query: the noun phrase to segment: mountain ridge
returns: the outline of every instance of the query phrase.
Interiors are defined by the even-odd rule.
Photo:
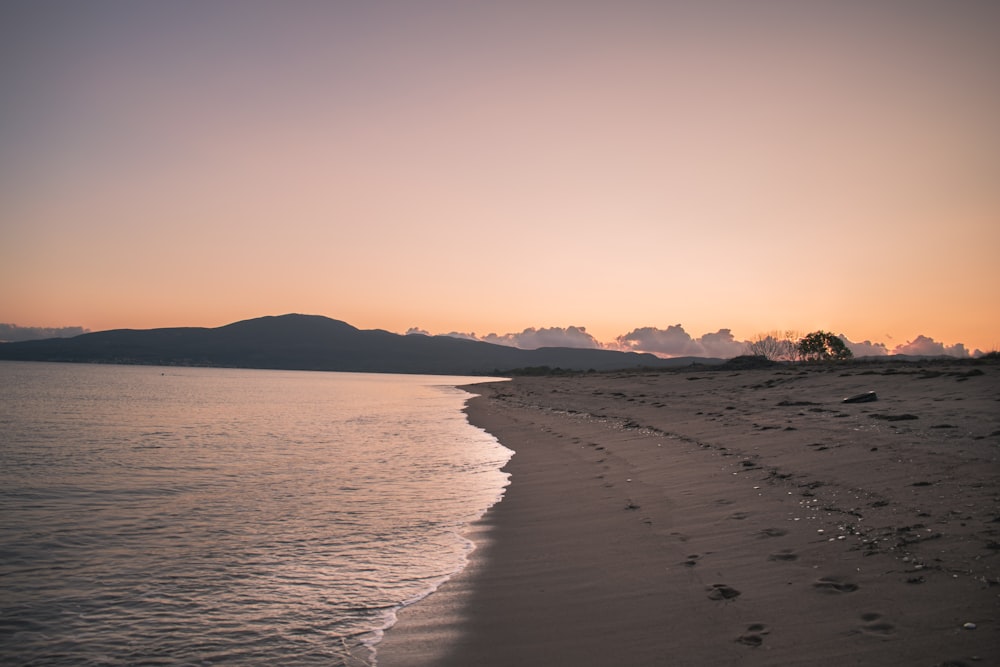
[[[271,369],[466,375],[480,375],[543,366],[577,371],[680,367],[693,363],[714,364],[722,360],[697,358],[665,359],[646,353],[580,348],[552,347],[528,350],[447,336],[401,335],[379,329],[361,330],[345,322],[322,316],[293,313],[242,320],[215,328],[181,327],[150,329],[120,329],[86,333],[70,338],[53,338],[0,344],[0,359],[11,360],[231,367]]]

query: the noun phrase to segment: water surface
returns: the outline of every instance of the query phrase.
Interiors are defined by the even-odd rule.
[[[371,660],[364,648],[377,640],[401,603],[421,598],[462,565],[469,546],[459,532],[499,498],[507,477],[498,470],[511,454],[486,433],[468,424],[460,410],[469,395],[453,386],[480,378],[0,362],[0,663],[7,665],[258,665],[339,665]]]

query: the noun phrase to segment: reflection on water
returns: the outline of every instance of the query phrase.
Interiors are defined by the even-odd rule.
[[[0,663],[14,665],[237,664],[323,665],[358,664],[347,655],[367,656],[359,647],[375,639],[400,603],[423,595],[462,565],[468,544],[456,534],[498,498],[506,477],[498,470],[510,454],[485,433],[469,425],[459,410],[468,395],[452,386],[469,378],[236,370],[103,366],[0,362]]]

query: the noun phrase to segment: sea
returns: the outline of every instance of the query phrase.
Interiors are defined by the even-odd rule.
[[[10,666],[241,665],[350,667],[377,664],[377,644],[401,607],[418,602],[464,566],[473,545],[462,536],[465,528],[501,498],[508,478],[500,469],[512,454],[487,433],[469,424],[461,409],[471,395],[456,386],[492,378],[0,361],[0,664]]]

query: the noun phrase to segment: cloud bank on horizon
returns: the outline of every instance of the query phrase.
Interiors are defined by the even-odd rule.
[[[478,335],[474,333],[451,331],[444,336],[480,341],[524,349],[535,349],[545,347],[561,347],[617,350],[652,354],[663,357],[686,357],[729,358],[745,354],[750,341],[737,339],[727,327],[695,338],[687,333],[680,323],[663,329],[648,326],[637,328],[607,343],[599,341],[582,326],[529,328],[517,333]],[[911,341],[890,348],[884,343],[866,340],[858,342],[852,341],[842,334],[838,335],[856,357],[900,355],[921,356],[950,356],[958,358],[980,357],[985,352],[978,349],[971,351],[962,343],[950,345],[920,334]],[[12,342],[61,337],[72,337],[91,331],[82,327],[30,327],[0,322],[0,342]],[[425,329],[413,327],[405,331],[406,335],[435,335]]]
[[[680,323],[663,329],[655,327],[640,327],[618,337],[612,342],[600,342],[582,326],[529,328],[517,333],[477,335],[473,332],[448,332],[446,336],[486,342],[524,349],[536,349],[542,347],[565,347],[615,350],[648,353],[663,357],[696,357],[729,358],[746,354],[749,340],[737,340],[728,327],[693,338]],[[921,334],[911,341],[889,348],[885,343],[866,340],[858,342],[852,341],[842,334],[838,335],[856,357],[900,355],[921,356],[947,356],[966,358],[981,356],[984,352],[980,350],[970,351],[962,342],[950,345]],[[413,327],[405,334],[434,335],[423,329]]]
[[[79,326],[61,327],[36,327],[20,326],[9,323],[0,323],[0,342],[16,342],[52,338],[68,338],[87,333],[91,330]]]

